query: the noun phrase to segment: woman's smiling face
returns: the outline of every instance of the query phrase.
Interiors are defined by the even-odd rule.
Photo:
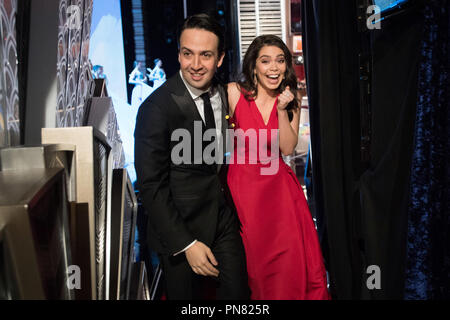
[[[258,90],[263,89],[267,91],[277,90],[281,83],[284,78],[284,75],[286,71],[286,63],[285,56],[283,50],[276,46],[265,46],[261,48],[261,49],[256,60],[255,71],[254,71],[256,75],[258,84]]]

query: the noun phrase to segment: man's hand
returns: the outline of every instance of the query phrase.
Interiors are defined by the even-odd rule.
[[[218,264],[210,248],[203,243],[198,241],[188,249],[185,252],[187,260],[193,271],[197,274],[205,276],[212,276],[216,277],[219,275],[219,271],[215,268]]]

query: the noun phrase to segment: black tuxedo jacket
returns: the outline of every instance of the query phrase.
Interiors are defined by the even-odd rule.
[[[220,209],[226,203],[224,192],[226,191],[218,174],[218,168],[225,169],[224,165],[220,166],[194,163],[192,158],[191,163],[174,164],[171,159],[172,150],[180,141],[171,141],[172,132],[177,129],[183,128],[190,132],[192,139],[192,156],[194,144],[194,121],[203,121],[192,98],[178,73],[169,79],[141,104],[137,117],[135,132],[135,164],[137,175],[137,184],[141,200],[149,217],[148,234],[149,245],[154,250],[161,253],[171,255],[183,249],[189,244],[196,239],[210,246],[214,238]],[[225,117],[228,113],[228,105],[225,87],[217,85],[223,103],[222,116],[222,133],[225,138],[225,131],[228,127],[228,123]]]

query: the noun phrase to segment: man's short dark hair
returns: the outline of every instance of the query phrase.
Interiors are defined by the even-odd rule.
[[[225,51],[225,40],[224,31],[221,25],[212,17],[206,14],[202,13],[203,14],[198,14],[188,17],[184,22],[179,29],[178,34],[178,47],[180,47],[180,38],[183,31],[187,29],[203,29],[213,33],[217,36],[219,40],[218,45],[218,49],[219,55]]]

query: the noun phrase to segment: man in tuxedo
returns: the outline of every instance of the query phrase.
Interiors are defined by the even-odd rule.
[[[228,109],[226,90],[213,80],[217,69],[222,64],[225,52],[223,31],[219,24],[208,15],[200,14],[188,18],[181,27],[178,38],[180,71],[161,86],[141,105],[138,113],[135,132],[135,163],[140,194],[143,205],[149,217],[148,230],[148,239],[150,247],[159,253],[168,299],[201,299],[201,282],[208,277],[216,279],[217,288],[216,295],[218,299],[249,299],[244,249],[239,233],[239,222],[236,214],[227,204],[219,173],[225,166],[216,162],[206,161],[203,152],[211,142],[204,142],[201,136],[207,130],[220,133],[225,137],[225,131],[228,127],[225,117]],[[190,139],[176,140],[179,131],[189,133]],[[216,149],[215,159],[224,158],[222,149]],[[179,155],[180,142],[184,148]]]

